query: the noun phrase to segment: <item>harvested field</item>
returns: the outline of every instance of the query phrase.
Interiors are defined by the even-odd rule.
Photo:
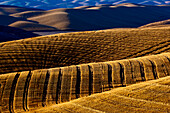
[[[86,63],[101,62],[118,60],[123,59],[139,57],[148,55],[157,54],[165,52],[170,52],[170,29],[168,26],[167,28],[133,29],[119,29],[107,30],[95,31],[81,32],[60,34],[45,36],[38,37],[26,39],[15,41],[0,43],[0,73],[5,73],[30,70],[41,69],[66,66],[75,65]]]
[[[27,71],[4,74],[0,75],[1,92],[0,93],[0,110],[3,112],[18,112],[31,111],[40,108],[69,101],[74,99],[81,98],[81,99],[64,104],[58,105],[56,108],[52,107],[45,111],[48,112],[56,112],[56,110],[63,110],[64,113],[67,109],[71,110],[72,109],[76,110],[74,107],[80,107],[76,109],[78,110],[82,110],[87,107],[101,111],[106,110],[110,110],[112,109],[105,108],[107,105],[108,107],[112,106],[116,108],[112,110],[125,110],[132,111],[139,110],[140,112],[148,110],[150,108],[151,111],[159,111],[163,112],[169,110],[169,87],[168,85],[169,77],[150,83],[144,83],[140,85],[131,86],[126,88],[119,88],[106,93],[101,93],[110,90],[113,88],[123,87],[138,83],[144,81],[152,80],[165,77],[170,75],[170,53],[165,53],[157,55],[141,57],[132,59],[120,60],[115,61],[94,63],[86,64],[55,68],[47,69],[43,69],[31,71]],[[89,97],[83,98],[83,97],[91,95],[96,93],[100,93],[102,94],[96,94],[102,97],[95,97],[95,95]],[[123,106],[123,109],[119,109],[120,106]],[[101,107],[102,102],[105,106]],[[57,107],[61,105],[61,109]],[[141,103],[145,103],[144,105]],[[83,108],[80,106],[84,106]],[[138,104],[135,106],[133,105]]]
[[[27,8],[15,7],[5,6],[0,6],[1,25],[6,25],[1,27],[0,32],[0,42],[2,38],[5,41],[20,38],[33,37],[31,38],[5,42],[0,43],[0,113],[40,112],[78,112],[82,113],[101,112],[114,112],[118,113],[125,112],[141,112],[168,113],[170,110],[170,97],[169,93],[170,77],[170,33],[169,20],[170,6],[149,6],[126,3],[119,5],[104,5],[83,7],[55,9],[46,11],[40,10],[36,10]],[[44,36],[39,36],[28,31],[36,31],[42,34],[57,32],[62,32],[59,34],[50,35]],[[27,31],[10,28],[9,26],[17,27]],[[77,32],[83,30],[96,30],[103,29],[98,31],[91,31]],[[138,27],[143,25],[147,25],[139,28],[125,28],[128,27]],[[71,33],[61,33],[74,31],[76,31]],[[161,21],[156,23],[150,22]]]
[[[156,80],[154,80],[141,83],[125,87],[117,88],[110,91],[105,92],[78,99],[66,103],[54,105],[49,107],[41,108],[31,112],[35,113],[39,112],[48,113],[56,112],[69,113],[73,113],[77,112],[82,113],[106,113],[104,112],[113,113],[126,113],[124,112],[133,113],[161,113],[169,113],[170,109],[170,101],[169,103],[170,97],[170,93],[169,95],[170,89],[170,78],[169,76]]]

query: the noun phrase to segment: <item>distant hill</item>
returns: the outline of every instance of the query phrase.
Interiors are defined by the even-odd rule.
[[[37,36],[38,36],[38,35],[31,32],[16,28],[7,26],[4,26],[0,25],[0,42],[3,42],[8,41],[21,39],[34,37]]]
[[[0,15],[7,15],[11,14],[16,13],[27,11],[41,11],[41,9],[33,8],[28,8],[15,6],[7,5],[0,5]]]
[[[125,4],[113,5],[108,5],[90,6],[82,7],[70,8],[66,8],[56,9],[45,11],[28,11],[10,14],[10,16],[15,18],[19,20],[12,23],[6,25],[19,28],[30,31],[39,31],[60,30],[72,30],[76,31],[91,30],[97,30],[115,28],[133,28],[142,26],[150,23],[169,19],[170,17],[170,6],[153,6],[141,5],[129,3],[123,3]],[[8,20],[11,21],[11,19]]]
[[[129,3],[133,3],[147,5],[170,5],[170,1],[168,0],[0,0],[0,4],[5,5],[14,5],[24,7],[28,7],[44,9],[46,10],[58,8],[72,8],[82,6],[94,6],[102,4],[116,4]]]
[[[148,25],[141,26],[140,28],[153,27],[169,27],[170,25],[170,19],[162,21],[146,24]]]

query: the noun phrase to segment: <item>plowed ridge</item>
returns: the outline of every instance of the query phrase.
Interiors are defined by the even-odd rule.
[[[26,71],[6,74],[0,75],[0,108],[1,112],[19,112],[30,111],[39,108],[51,105],[65,102],[82,97],[88,96],[92,94],[99,93],[110,90],[116,87],[122,87],[137,83],[143,81],[152,80],[168,76],[170,75],[170,53],[164,53],[164,54],[142,57],[132,59],[120,60],[115,61],[94,63],[78,65],[74,65],[65,67],[54,68],[48,69],[43,69],[31,71]],[[80,102],[78,105],[73,103],[71,103],[70,107],[73,106],[79,107],[81,111],[81,109],[87,109],[91,111],[98,112],[100,111],[100,109],[96,110],[92,108],[94,107],[90,104],[84,107],[83,108],[84,104]],[[126,92],[124,92],[119,96],[113,94],[112,96],[117,99],[120,98],[121,103],[121,99],[126,100],[125,103],[129,101],[129,97],[123,97],[123,99],[121,95],[125,95],[126,96]],[[158,104],[159,106],[162,101],[160,100],[156,100],[156,103],[152,103],[154,106]],[[166,106],[170,106],[165,102],[165,109],[161,108],[162,112],[168,110]],[[135,99],[135,102],[145,102],[140,100],[143,97],[139,97],[140,99]],[[113,100],[104,100],[101,102],[107,101],[107,103]],[[134,98],[138,98],[137,94]],[[87,107],[90,105],[91,109]],[[146,102],[148,105],[150,102]],[[128,107],[126,106],[122,110]],[[150,99],[149,97],[145,99]],[[127,95],[129,94],[127,91]],[[133,96],[133,92],[131,95]],[[128,109],[131,110],[131,108]]]
[[[69,33],[44,36],[33,38],[15,41],[10,42],[0,43],[0,63],[1,61],[0,69],[0,73],[5,73],[31,70],[48,68],[68,66],[72,65],[76,65],[85,63],[100,62],[119,60],[122,59],[139,57],[153,54],[157,54],[165,52],[170,52],[170,28],[159,28],[157,29],[153,28],[151,29],[119,29],[109,30],[93,31],[85,32]]]
[[[31,112],[52,113],[52,112],[69,113],[73,113],[77,112],[82,113],[110,113],[126,113],[124,112],[133,113],[169,113],[170,109],[170,101],[169,103],[170,97],[169,93],[170,91],[170,78],[169,76],[156,80],[149,81],[133,85],[126,87],[113,89],[113,90],[106,92],[92,95],[92,96],[82,98],[69,102],[61,104],[54,105],[50,107],[44,108],[39,109]]]

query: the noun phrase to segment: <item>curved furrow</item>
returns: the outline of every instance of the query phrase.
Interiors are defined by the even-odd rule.
[[[131,59],[113,61],[105,62],[92,63],[86,64],[63,67],[36,70],[32,71],[27,71],[5,74],[0,75],[0,104],[1,112],[18,112],[31,111],[36,109],[61,103],[66,102],[82,97],[88,96],[93,94],[100,93],[110,90],[117,87],[123,87],[134,84],[144,81],[152,80],[164,77],[169,76],[170,63],[169,61],[170,57],[170,53],[166,53],[162,54],[142,57]]]

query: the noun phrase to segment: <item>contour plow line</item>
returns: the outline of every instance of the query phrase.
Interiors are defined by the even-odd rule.
[[[31,71],[16,72],[5,74],[0,74],[0,111],[3,113],[9,112],[13,113],[16,112],[20,112],[31,111],[40,108],[57,104],[70,101],[79,98],[88,96],[93,94],[107,91],[117,87],[124,87],[130,85],[135,84],[139,82],[157,79],[168,76],[170,75],[170,53],[164,53],[162,54],[142,57],[130,59],[121,60],[104,62],[75,65],[65,67],[61,67],[46,69],[42,69]]]
[[[112,90],[101,93],[91,95],[91,96],[79,98],[80,99],[73,100],[69,102],[58,104],[47,107],[46,107],[34,110],[36,111],[31,111],[31,113],[43,113],[54,113],[58,112],[63,113],[76,113],[74,112],[83,113],[126,113],[124,112],[131,113],[169,113],[170,109],[170,100],[169,96],[170,88],[170,76],[169,76],[158,79],[135,84],[125,87],[121,87],[113,89]]]

